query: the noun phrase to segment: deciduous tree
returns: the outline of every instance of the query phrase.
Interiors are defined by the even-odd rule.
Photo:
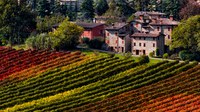
[[[81,17],[82,15],[81,19],[82,18],[85,20],[92,20],[95,14],[93,13],[95,12],[94,8],[94,4],[93,0],[83,0],[83,3],[81,5]]]
[[[10,42],[10,44],[20,43],[23,42],[26,37],[30,34],[33,29],[35,29],[36,22],[35,21],[35,16],[34,14],[30,12],[30,10],[27,6],[26,2],[21,2],[19,5],[18,0],[0,0],[0,30],[1,38],[4,38]]]
[[[177,48],[181,47],[192,52],[196,52],[200,51],[200,15],[196,15],[198,16],[194,16],[186,20],[184,20],[178,25],[179,26],[175,28],[172,33],[172,42],[170,47],[173,48]]]
[[[182,8],[179,14],[181,19],[186,19],[192,16],[199,15],[200,15],[200,4],[198,4],[193,0],[189,0],[185,6],[185,7]]]
[[[98,16],[99,16],[103,15],[109,8],[108,4],[106,0],[99,0],[96,2],[95,11]]]
[[[67,49],[74,48],[79,42],[80,35],[82,34],[83,30],[83,28],[73,23],[68,21],[68,19],[65,19],[54,32],[50,32],[49,35],[56,41],[52,42],[54,43],[54,46],[52,46],[56,49]]]

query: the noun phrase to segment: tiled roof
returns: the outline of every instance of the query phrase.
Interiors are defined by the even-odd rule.
[[[160,36],[160,34],[156,34],[148,33],[134,33],[134,34],[130,36],[135,37],[156,37]]]
[[[155,12],[141,11],[137,11],[135,14],[135,16],[146,15],[144,16],[151,15],[165,15],[165,13]]]
[[[76,22],[76,24],[86,29],[90,29],[94,28],[98,26],[105,25],[101,23],[90,23],[80,22]]]
[[[129,24],[126,23],[116,23],[111,26],[106,27],[105,29],[108,30],[118,30],[122,28],[127,25]]]
[[[171,25],[176,26],[180,23],[177,21],[171,20],[167,18],[163,18],[155,20],[154,20],[149,24],[152,25]]]
[[[101,23],[85,23],[85,22],[77,22],[75,24],[76,24],[86,29],[91,29],[97,27],[97,26],[105,25]],[[55,24],[55,25],[53,25],[53,28],[57,28],[59,26],[59,24]],[[73,22],[74,23],[74,22]]]

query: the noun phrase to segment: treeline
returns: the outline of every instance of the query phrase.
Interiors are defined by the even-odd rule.
[[[29,36],[34,37],[34,38],[35,42],[31,42],[33,46],[37,41],[49,40],[44,44],[48,46],[41,46],[38,48],[49,48],[49,45],[52,45],[48,38],[43,35],[49,34],[52,30],[53,26],[56,24],[62,23],[65,19],[67,17],[69,21],[84,21],[91,22],[95,16],[102,16],[122,18],[128,19],[130,17],[132,18],[134,13],[137,11],[158,11],[166,13],[168,15],[172,14],[178,20],[182,19],[186,19],[194,15],[200,14],[200,5],[196,4],[194,0],[82,0],[80,5],[78,2],[75,6],[72,4],[65,5],[55,0],[0,0],[0,45],[4,45],[23,44]],[[111,17],[109,23],[115,22]],[[74,46],[78,43],[76,41],[75,44],[71,44]],[[78,30],[76,34],[81,34]],[[76,35],[71,37],[76,37],[80,35]],[[39,35],[44,32],[46,34]],[[30,44],[30,40],[28,43]],[[62,48],[61,46],[58,48]],[[34,45],[35,46],[39,45]]]

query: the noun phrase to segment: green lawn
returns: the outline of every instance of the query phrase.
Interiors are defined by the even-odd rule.
[[[80,49],[80,50],[83,54],[90,55],[94,54],[102,56],[100,55],[104,56],[109,54],[108,53],[95,50],[85,49]],[[150,59],[150,64],[161,62],[163,60],[154,59]],[[115,54],[115,56],[121,58],[122,59],[126,57],[124,55],[126,54]],[[136,56],[131,56],[132,59],[136,61],[138,61],[138,58],[140,57]]]

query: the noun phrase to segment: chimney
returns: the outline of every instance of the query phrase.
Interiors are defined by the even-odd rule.
[[[170,15],[169,19],[172,21],[174,20],[173,15]]]
[[[139,16],[140,20],[143,20],[143,15],[141,15]]]
[[[164,23],[163,22],[163,20],[160,20],[160,24]]]

